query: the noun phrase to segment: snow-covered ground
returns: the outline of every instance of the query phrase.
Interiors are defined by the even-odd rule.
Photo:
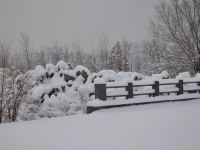
[[[34,121],[0,124],[0,149],[3,150],[67,150],[200,150],[200,100],[194,100],[192,101],[157,104],[152,104],[140,106],[133,106],[113,109],[101,110],[88,115],[80,115],[47,119],[43,119]]]

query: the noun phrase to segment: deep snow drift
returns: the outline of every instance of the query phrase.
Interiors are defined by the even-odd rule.
[[[200,100],[194,100],[192,101],[157,104],[153,104],[142,106],[135,106],[111,109],[103,110],[95,112],[89,115],[80,115],[37,120],[38,121],[21,122],[5,124],[0,124],[0,148],[3,150],[57,150],[67,149],[72,150],[146,150],[200,150]]]

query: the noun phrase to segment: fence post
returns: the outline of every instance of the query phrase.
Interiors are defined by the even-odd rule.
[[[199,83],[198,81],[197,86],[200,86],[200,82]],[[200,89],[198,92],[200,93]]]
[[[155,81],[155,83],[153,87],[154,90],[155,88],[155,92],[153,96],[159,96],[159,81]]]
[[[177,95],[183,94],[183,80],[179,80],[179,82],[176,86],[179,88],[179,92],[178,90]]]
[[[95,84],[95,99],[98,99],[106,101],[106,84]]]
[[[133,83],[132,82],[128,82],[128,86],[126,87],[126,91],[128,91],[128,96],[127,94],[126,99],[131,98],[133,98]]]

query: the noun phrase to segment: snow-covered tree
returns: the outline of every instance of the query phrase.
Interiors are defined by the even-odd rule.
[[[152,28],[153,33],[159,40],[167,42],[168,46],[166,58],[169,59],[167,63],[163,62],[162,66],[168,67],[173,66],[176,68],[175,73],[182,72],[180,71],[187,70],[193,72],[198,72],[200,71],[198,66],[199,62],[200,54],[200,0],[171,0],[167,1],[159,1],[155,8],[156,14],[156,18],[151,22]]]
[[[15,121],[17,116],[18,110],[19,107],[22,94],[21,93],[23,90],[16,87],[19,87],[19,83],[16,83],[15,80],[16,77],[19,73],[20,72],[13,67],[11,68],[0,68],[0,83],[1,87],[0,96],[1,94],[0,101],[0,122],[4,121],[5,122],[11,121]]]
[[[159,73],[164,70],[169,70],[170,68],[167,68],[167,65],[164,66],[163,64],[167,64],[167,60],[166,58],[168,54],[166,54],[167,47],[166,43],[163,42],[158,39],[154,39],[152,40],[148,40],[144,41],[142,47],[143,45],[144,53],[145,72],[150,75],[152,74]],[[171,66],[171,68],[172,70],[173,66]]]
[[[110,53],[109,64],[109,68],[114,70],[117,71],[122,71],[124,67],[123,64],[124,66],[124,58],[122,49],[119,42],[117,42],[113,48]]]
[[[84,55],[84,53],[80,43],[79,40],[76,40],[72,42],[71,51],[71,55],[70,53],[71,57],[71,61],[69,62],[72,62],[73,66],[79,65],[83,65]]]
[[[122,70],[125,71],[129,71],[129,60],[132,47],[132,43],[124,39],[121,43],[123,57],[123,61],[122,68],[123,66]]]
[[[32,54],[31,41],[28,35],[24,33],[21,33],[21,42],[20,42],[23,54],[24,59],[26,64],[26,70],[28,70],[32,68]]]
[[[97,72],[99,69],[99,67],[97,63],[96,56],[95,54],[85,54],[84,61],[84,66],[85,66],[92,72]]]
[[[98,49],[97,49],[99,53],[99,55],[98,53],[99,59],[97,59],[100,65],[99,64],[100,68],[101,69],[108,69],[109,67],[109,52],[110,54],[109,47],[109,41],[106,35],[104,34],[100,37],[99,44]]]

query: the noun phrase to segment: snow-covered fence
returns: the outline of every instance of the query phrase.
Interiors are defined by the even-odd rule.
[[[97,110],[109,108],[120,107],[135,105],[141,105],[153,103],[169,102],[184,101],[192,100],[196,99],[200,99],[200,79],[199,77],[195,78],[173,79],[161,79],[156,81],[154,80],[145,80],[129,82],[101,82],[104,80],[96,80],[99,82],[95,82],[95,100],[87,102],[87,112],[88,114],[93,112]],[[112,100],[112,99],[117,97],[127,97],[125,98],[129,100],[124,101],[123,98]],[[191,94],[194,93],[196,94]],[[162,95],[164,96],[159,96]]]
[[[184,94],[184,92],[192,93],[196,92],[200,92],[200,79],[194,78],[188,78],[183,80],[171,79],[166,79],[155,81],[138,81],[125,83],[115,82],[99,83],[95,83],[95,98],[98,99],[105,101],[110,97],[126,97],[126,99],[132,98],[136,96],[144,95],[153,96],[158,96],[164,94],[169,94],[174,93],[178,95],[183,94]],[[116,90],[108,91],[108,89],[122,89],[120,90]],[[137,90],[141,88],[143,89],[141,90]]]

